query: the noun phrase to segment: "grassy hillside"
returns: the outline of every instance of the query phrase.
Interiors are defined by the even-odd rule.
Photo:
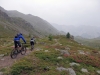
[[[83,38],[79,37],[75,37],[75,40],[78,42],[87,46],[89,46],[93,48],[100,49],[100,38],[88,39]]]
[[[100,62],[99,64],[100,58],[100,51],[98,50],[93,49],[93,48],[82,45],[73,40],[68,39],[64,36],[52,36],[52,39],[48,38],[49,37],[41,38],[36,38],[37,44],[36,42],[34,51],[31,52],[31,54],[16,62],[12,67],[6,68],[1,69],[2,72],[4,72],[4,75],[71,75],[72,72],[71,71],[74,71],[75,74],[78,75],[99,75],[100,67]],[[28,42],[29,42],[29,38],[26,38]],[[30,48],[29,44],[27,43],[28,47],[29,48]],[[72,70],[70,71],[68,70]]]

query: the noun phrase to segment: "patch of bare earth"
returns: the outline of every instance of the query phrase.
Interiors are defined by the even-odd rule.
[[[27,50],[25,55],[21,55],[21,53],[17,55],[18,56],[14,59],[13,59],[9,56],[11,55],[0,58],[0,69],[7,67],[8,67],[12,66],[14,62],[15,62],[28,55],[33,51]]]

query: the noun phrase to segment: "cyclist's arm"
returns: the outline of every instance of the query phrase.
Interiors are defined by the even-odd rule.
[[[25,44],[26,42],[26,41],[22,35],[21,37],[24,42]]]

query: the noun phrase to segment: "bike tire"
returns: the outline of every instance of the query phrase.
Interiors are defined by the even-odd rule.
[[[17,57],[18,51],[14,49],[12,50],[10,55],[12,59],[15,59]]]
[[[32,44],[31,48],[31,51],[34,50],[34,46]]]
[[[22,47],[21,52],[22,55],[25,55],[26,51],[26,47]]]

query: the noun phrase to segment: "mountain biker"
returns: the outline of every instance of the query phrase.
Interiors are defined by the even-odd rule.
[[[34,47],[35,42],[35,38],[33,38],[35,37],[31,38],[30,43],[31,47],[33,45]]]
[[[21,33],[18,33],[14,38],[14,44],[16,49],[19,45],[19,49],[21,50],[21,46],[20,39],[22,39],[26,45],[26,41]]]

